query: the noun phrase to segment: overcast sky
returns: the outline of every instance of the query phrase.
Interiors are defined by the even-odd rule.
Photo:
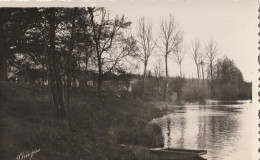
[[[184,32],[184,41],[186,45],[190,45],[190,43],[198,37],[203,45],[207,42],[210,36],[214,38],[218,44],[219,52],[219,58],[225,55],[232,59],[243,74],[245,80],[252,81],[253,77],[253,72],[257,61],[258,49],[258,18],[257,20],[258,14],[257,10],[258,5],[256,0],[153,0],[131,0],[125,0],[103,1],[99,0],[95,5],[108,7],[113,14],[125,14],[133,23],[133,32],[136,27],[136,23],[139,18],[143,16],[149,17],[152,19],[155,33],[158,32],[160,19],[163,17],[169,16],[170,13],[174,14],[176,21],[182,28]],[[196,67],[190,56],[190,52],[187,52],[183,63],[183,72],[187,78],[192,76],[196,77]],[[169,73],[171,76],[175,76],[179,74],[179,69],[177,63],[176,65],[171,59],[169,62]],[[159,57],[153,57],[148,65],[148,70],[153,70],[155,60]]]

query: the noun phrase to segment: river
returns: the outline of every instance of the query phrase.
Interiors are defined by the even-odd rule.
[[[206,104],[202,105],[193,105],[189,104],[180,106],[167,106],[176,108],[174,112],[163,117],[152,120],[152,123],[156,123],[162,128],[164,139],[164,147],[191,149],[203,149],[208,151],[208,153],[202,157],[208,160],[229,160],[233,159],[238,160],[247,160],[251,159],[251,119],[252,103],[249,101],[238,101],[230,103],[208,100]]]

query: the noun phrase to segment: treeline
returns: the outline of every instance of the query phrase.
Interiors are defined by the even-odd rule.
[[[0,8],[1,22],[1,27],[0,65],[0,77],[1,81],[7,80],[7,72],[15,72],[25,70],[36,69],[42,73],[48,74],[48,84],[50,85],[54,107],[55,114],[60,117],[65,117],[70,114],[70,93],[73,75],[77,71],[84,71],[86,78],[88,69],[96,70],[98,74],[98,92],[101,97],[102,77],[109,72],[114,72],[123,67],[126,69],[126,63],[131,61],[134,56],[135,46],[135,42],[132,36],[127,31],[131,24],[124,16],[116,16],[112,18],[105,8],[90,8]]]
[[[239,69],[236,66],[233,61],[226,57],[221,58],[223,59],[218,59],[215,65],[214,66],[213,79],[212,84],[213,82],[212,89],[212,97],[216,98],[217,99],[229,100],[246,99],[251,99],[252,97],[252,83],[246,82],[244,81],[243,76]]]
[[[118,15],[112,16],[106,8],[86,7],[88,8],[0,8],[0,21],[1,25],[0,30],[0,81],[8,80],[9,73],[16,73],[25,71],[29,71],[30,76],[42,76],[42,85],[47,80],[51,90],[55,115],[59,117],[67,117],[70,113],[70,100],[72,87],[75,82],[75,77],[80,74],[79,78],[82,82],[81,87],[86,88],[87,84],[87,80],[90,72],[95,72],[97,81],[97,91],[99,96],[102,96],[102,85],[105,78],[112,74],[119,75],[122,73],[131,72],[131,69],[137,68],[137,64],[141,62],[144,68],[143,75],[139,77],[140,81],[136,88],[139,95],[149,94],[156,92],[165,98],[174,93],[177,93],[178,100],[184,99],[185,96],[189,97],[184,91],[188,80],[183,79],[182,66],[183,60],[188,49],[190,54],[196,65],[198,82],[200,78],[210,91],[210,97],[221,99],[228,97],[232,99],[244,98],[248,96],[248,92],[243,91],[250,89],[250,84],[244,82],[241,72],[236,68],[233,62],[227,59],[216,61],[218,51],[216,42],[211,38],[207,44],[203,48],[197,38],[188,48],[183,42],[184,36],[182,29],[175,20],[174,16],[170,14],[168,18],[161,19],[160,28],[156,36],[154,34],[152,22],[149,18],[140,18],[137,23],[137,28],[135,34],[131,33],[132,22],[127,19],[124,15]],[[169,71],[168,63],[169,59],[173,59],[179,66],[180,78],[171,78],[168,73]],[[156,63],[153,73],[147,71],[150,57],[154,55],[156,50],[164,60],[159,58]],[[203,92],[198,91],[198,95]]]
[[[137,66],[137,63],[141,61],[144,65],[144,73],[142,77],[142,94],[145,94],[146,76],[146,69],[149,59],[155,48],[160,49],[165,61],[165,73],[164,96],[167,97],[168,87],[168,61],[169,57],[180,45],[183,39],[183,35],[181,30],[176,23],[173,15],[169,15],[169,19],[163,19],[160,25],[160,31],[158,41],[153,36],[152,25],[150,21],[142,17],[138,23],[137,35],[133,36],[130,30],[132,22],[123,16],[112,16],[107,9],[103,8],[87,7],[89,8],[0,8],[1,22],[1,35],[0,58],[1,62],[0,71],[0,80],[3,81],[7,80],[10,73],[15,73],[25,71],[28,76],[42,75],[42,79],[46,74],[50,86],[55,114],[60,117],[67,117],[70,113],[70,97],[72,85],[76,72],[85,74],[83,82],[87,83],[88,71],[95,71],[98,75],[97,80],[98,84],[97,87],[98,95],[102,97],[102,83],[105,76],[112,73],[116,74],[123,70],[126,71]],[[45,83],[43,79],[41,84]]]
[[[212,81],[208,78],[203,79],[193,78],[192,77],[188,78],[182,77],[169,77],[168,82],[169,80],[168,91],[168,95],[171,99],[173,97],[175,101],[182,103],[189,102],[203,102],[207,99],[224,100],[235,100],[252,99],[252,83],[244,81],[242,74],[233,61],[227,57],[222,58],[218,58],[212,67]],[[163,96],[163,91],[165,82],[165,78],[162,76],[156,76],[156,74],[152,75],[149,71],[146,82],[146,90],[145,94],[150,95],[158,96]],[[138,88],[140,93],[141,84],[140,83]]]
[[[173,92],[177,93],[177,101],[182,102],[202,102],[206,99],[227,100],[235,100],[252,99],[252,83],[244,81],[243,76],[240,70],[238,69],[233,61],[227,57],[223,57],[216,60],[212,67],[212,79],[207,78],[205,79],[192,78],[176,77],[170,78],[169,88],[169,92],[173,93]]]

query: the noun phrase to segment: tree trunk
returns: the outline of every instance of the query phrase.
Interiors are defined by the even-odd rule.
[[[158,90],[159,90],[158,95],[160,93],[161,95],[161,87],[160,83],[161,85],[160,75],[159,78],[158,83],[159,81]]]
[[[203,65],[201,66],[202,68],[202,72],[203,84],[204,86],[204,72]]]
[[[213,75],[213,66],[211,61],[210,63],[210,80],[212,83]]]
[[[5,40],[6,39],[4,35],[5,35],[5,33],[4,29],[0,26],[0,35],[1,33],[0,40],[0,82],[2,81],[6,81],[7,79],[7,62],[8,48],[6,43]]]
[[[54,81],[54,78],[53,71],[52,67],[48,67],[50,68],[49,70],[50,74],[49,77],[49,81],[48,85],[50,85],[50,87],[53,103],[53,107],[54,115],[59,117],[60,115],[58,105],[59,105],[58,102],[56,90],[55,88],[56,88]],[[49,58],[49,64],[50,64],[54,63],[52,62],[52,58]]]
[[[54,56],[54,72],[56,80],[56,85],[58,97],[60,110],[61,116],[62,118],[66,118],[67,116],[65,105],[63,95],[63,88],[62,86],[61,77],[58,71],[59,69],[58,70],[57,59],[55,55]]]
[[[182,70],[181,63],[179,64],[180,70],[180,76],[182,79]]]
[[[101,97],[102,97],[102,74],[99,73],[98,78],[98,96]]]
[[[51,94],[52,94],[53,105],[54,115],[59,117],[60,115],[59,108],[58,97],[57,99],[56,85],[54,72],[53,65],[54,67],[53,62],[54,64],[53,59],[52,51],[49,51],[48,54],[48,61],[49,67],[48,65],[49,71],[49,81],[48,85],[50,85]]]
[[[50,8],[49,11],[50,15],[49,16],[50,34],[50,42],[49,59],[50,79],[51,89],[55,107],[58,112],[58,114],[57,115],[63,118],[67,117],[64,103],[62,91],[62,87],[61,78],[59,72],[58,73],[59,68],[57,59],[55,51],[55,23],[56,19],[55,14],[55,10],[54,8]]]
[[[66,61],[67,63],[66,62],[67,68],[66,66],[67,74],[67,79],[65,93],[65,101],[66,107],[68,111],[69,114],[71,112],[70,99],[71,80],[72,75],[71,74],[71,63],[72,59],[71,58],[73,57],[71,57],[75,42],[74,40],[74,36],[75,24],[77,8],[74,8],[72,19],[71,38],[70,36],[70,38],[69,49]]]
[[[198,64],[197,66],[197,70],[198,82],[200,79],[200,69]]]
[[[99,70],[98,79],[98,96],[101,97],[102,97],[102,77],[103,79],[102,75],[103,77],[102,68],[101,59],[102,58],[98,57],[98,72]]]
[[[85,65],[86,65],[85,70],[84,81],[83,85],[84,83],[84,92],[86,95],[87,91],[87,87],[88,75],[88,59],[87,54],[86,52]]]
[[[211,61],[210,64],[210,85],[211,95],[212,97],[213,85],[213,65]]]
[[[102,52],[100,50],[99,45],[99,43],[100,45],[99,40],[96,34],[95,27],[94,17],[93,12],[93,8],[88,7],[88,10],[90,14],[92,27],[93,29],[93,34],[94,34],[93,38],[95,42],[95,47],[97,56],[98,64],[98,73],[99,71],[98,78],[98,96],[101,97],[102,95],[101,91],[102,83],[102,74],[103,76],[102,69],[102,64],[101,60]]]
[[[165,86],[165,92],[164,95],[166,99],[167,97],[167,93],[168,95],[167,91],[168,93],[168,67],[167,58],[168,58],[166,53],[165,58],[165,67],[166,73]]]
[[[0,55],[0,82],[6,81],[7,79],[7,60],[6,53],[4,53],[4,52],[1,48]]]
[[[147,62],[145,62],[144,65],[144,69],[143,82],[143,87],[142,85],[143,89],[143,96],[145,93],[145,88],[146,74],[147,66]]]

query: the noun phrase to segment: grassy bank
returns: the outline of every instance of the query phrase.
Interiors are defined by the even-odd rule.
[[[1,129],[0,138],[0,159],[13,160],[22,152],[29,152],[40,148],[40,152],[35,154],[32,159],[47,160],[82,160],[86,159],[91,160],[119,160],[128,159],[135,160],[155,159],[146,150],[147,147],[158,147],[163,145],[163,139],[160,127],[149,123],[150,119],[164,115],[165,111],[155,107],[151,104],[141,99],[134,99],[130,97],[124,98],[120,98],[110,95],[103,98],[98,98],[95,94],[91,93],[83,96],[79,94],[73,96],[72,101],[72,113],[69,120],[58,120],[53,117],[52,108],[52,102],[47,87],[35,85],[6,83],[0,83],[0,125]],[[120,147],[119,144],[137,145],[140,147]]]

